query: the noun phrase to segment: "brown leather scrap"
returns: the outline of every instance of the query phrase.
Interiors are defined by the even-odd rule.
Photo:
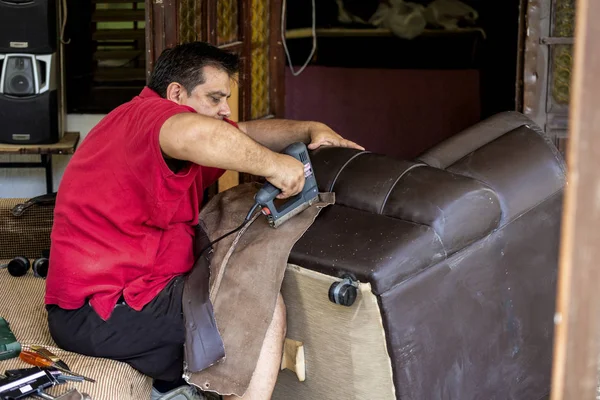
[[[223,395],[233,394],[242,396],[247,389],[253,374],[268,327],[271,322],[290,252],[296,242],[312,224],[322,208],[335,203],[334,193],[321,193],[316,203],[275,229],[270,226],[264,216],[258,212],[249,226],[215,244],[210,265],[210,292],[216,323],[224,344],[225,356],[208,368],[198,370],[193,367],[206,363],[206,358],[200,363],[195,362],[194,357],[206,357],[206,350],[197,344],[203,339],[196,337],[196,344],[190,343],[190,334],[186,343],[186,377],[188,382],[206,390],[213,391]],[[211,241],[239,226],[254,203],[254,196],[260,186],[256,184],[244,184],[220,193],[203,208],[200,217]],[[191,279],[184,295],[184,312],[187,318],[185,303],[193,296],[202,296],[202,278],[195,282]]]

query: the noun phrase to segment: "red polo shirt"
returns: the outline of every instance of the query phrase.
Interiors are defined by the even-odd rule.
[[[225,171],[190,163],[178,173],[173,173],[164,161],[159,144],[159,131],[164,122],[175,114],[195,111],[190,107],[178,105],[161,97],[147,87],[138,96],[109,113],[85,138],[68,164],[58,190],[51,238],[50,267],[46,283],[45,304],[55,304],[64,309],[78,309],[88,301],[102,319],[108,319],[121,294],[130,307],[139,311],[158,294],[174,276],[187,273],[193,266],[193,239],[204,189],[214,183]]]

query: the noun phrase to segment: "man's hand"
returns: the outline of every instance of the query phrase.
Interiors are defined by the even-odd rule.
[[[361,150],[365,150],[363,147],[349,140],[345,139],[326,125],[321,123],[313,123],[309,129],[309,133],[311,141],[308,147],[311,151],[321,146],[331,146],[355,148]]]
[[[304,170],[304,165],[299,161],[293,157],[283,154],[276,154],[276,165],[274,169],[274,173],[265,177],[269,182],[283,191],[276,197],[282,199],[293,196],[301,192],[304,186],[305,181]]]

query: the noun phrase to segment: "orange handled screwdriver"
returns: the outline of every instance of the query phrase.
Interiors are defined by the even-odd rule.
[[[61,367],[56,365],[56,363],[36,353],[29,351],[22,350],[19,356],[20,359],[28,364],[39,367],[45,368],[49,367],[53,367],[63,372],[71,375],[80,377],[87,381],[95,383],[96,381],[92,379],[65,369]]]

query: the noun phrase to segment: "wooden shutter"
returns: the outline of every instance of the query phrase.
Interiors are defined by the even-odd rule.
[[[523,92],[522,111],[536,122],[555,142],[564,155],[568,134],[568,122],[574,34],[575,14],[575,0],[531,0],[527,4],[526,28],[522,29],[525,43],[522,77]]]
[[[163,50],[176,44],[197,40],[205,41],[238,53],[242,62],[242,70],[239,78],[240,86],[240,120],[275,117],[280,118],[284,116],[284,73],[285,63],[280,28],[281,2],[276,0],[146,0],[146,9],[147,35],[146,46],[148,50],[146,68],[148,74],[151,70],[154,62]]]
[[[194,41],[204,41],[239,54],[241,61],[241,69],[239,79],[238,111],[240,121],[262,118],[284,118],[284,74],[285,62],[281,37],[281,2],[276,0],[146,0],[146,44],[147,50],[146,71],[149,76],[154,62],[163,50],[176,44]],[[240,182],[256,181],[259,177],[243,174],[239,178]],[[219,188],[211,188],[209,196],[217,192]]]
[[[134,1],[112,0],[92,0],[94,7],[92,14],[92,44],[94,48],[93,57],[92,82],[92,99],[104,99],[116,106],[121,103],[130,100],[132,96],[136,95],[145,84],[146,75],[145,71],[146,57],[145,35],[146,17],[145,4],[143,0]]]

